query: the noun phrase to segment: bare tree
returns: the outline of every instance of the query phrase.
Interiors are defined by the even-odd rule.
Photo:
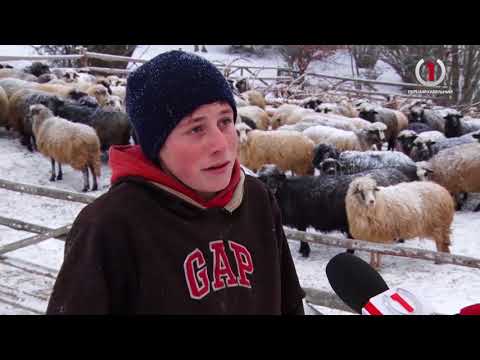
[[[303,75],[312,61],[317,60],[322,60],[333,54],[337,50],[344,47],[339,45],[281,45],[276,48],[285,60],[289,68],[297,72],[299,76]]]
[[[358,68],[373,69],[378,61],[380,54],[380,48],[375,45],[352,45],[350,49],[351,49],[352,55]]]

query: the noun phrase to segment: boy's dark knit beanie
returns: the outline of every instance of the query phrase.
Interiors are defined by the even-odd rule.
[[[235,121],[237,114],[235,100],[229,84],[220,71],[209,61],[199,56],[176,50],[160,54],[141,66],[128,77],[126,92],[126,110],[136,133],[137,139],[146,157],[157,164],[159,151],[169,135],[183,117],[191,113],[199,106],[219,101],[226,101],[233,109]]]

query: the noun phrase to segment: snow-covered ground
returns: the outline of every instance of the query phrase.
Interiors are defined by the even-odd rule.
[[[463,306],[480,302],[480,270],[452,265],[436,265],[431,262],[383,255],[380,273],[390,287],[400,286],[413,290],[431,302],[439,313],[455,313]],[[50,161],[38,153],[30,153],[13,138],[0,128],[0,179],[78,192],[82,186],[82,175],[68,166],[64,166],[64,179],[60,182],[49,182]],[[73,222],[77,214],[86,205],[82,204],[17,193],[0,189],[0,215],[53,228],[59,227]],[[301,257],[297,252],[299,244],[295,241],[290,241],[291,250],[302,286],[333,292],[325,275],[325,266],[331,258],[344,250],[320,245],[312,245],[311,256],[307,259]],[[456,213],[452,229],[451,253],[480,258],[480,241],[476,232],[480,229],[480,214],[465,210]],[[10,256],[44,266],[58,271],[63,260],[63,242],[52,239],[8,254]],[[5,269],[0,265],[0,294],[3,287],[13,287],[22,290],[34,299],[40,293],[44,298],[53,283],[53,279],[47,280],[40,278],[25,278],[11,268]],[[193,51],[193,45],[173,45],[169,46],[152,45],[145,47],[140,47],[134,55],[149,58],[160,52],[180,48]],[[331,68],[332,64],[315,64],[315,68],[334,74],[351,76],[350,63],[345,60],[345,55],[338,55],[336,70]],[[31,234],[0,226],[0,246],[31,236]],[[198,53],[212,60],[230,61],[239,55],[227,54],[224,46],[208,45],[209,54]],[[98,196],[107,191],[111,172],[105,163],[99,183],[100,190],[89,194]],[[414,239],[406,242],[404,246],[435,250],[434,242],[427,240]],[[255,65],[276,66],[282,63],[279,58],[272,55],[260,60],[255,57],[250,58]],[[0,314],[29,313],[5,304],[0,304]],[[20,50],[10,46],[0,45],[0,55],[18,55]],[[342,312],[322,308],[318,308],[323,314],[337,314]],[[479,200],[474,197],[469,204],[469,208],[474,207]],[[367,253],[358,252],[359,256],[368,261],[369,257]],[[392,75],[387,73],[386,78],[390,81],[398,81]]]

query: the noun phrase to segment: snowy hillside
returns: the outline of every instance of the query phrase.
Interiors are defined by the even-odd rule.
[[[381,273],[390,287],[401,286],[416,291],[430,301],[440,313],[455,313],[463,306],[480,302],[480,270],[452,265],[436,265],[431,262],[383,255]],[[50,161],[38,153],[30,153],[9,134],[0,127],[0,179],[78,192],[82,189],[82,175],[68,166],[64,166],[64,180],[53,183],[49,181]],[[61,200],[56,200],[13,192],[0,189],[0,215],[52,228],[56,228],[71,223],[79,212],[85,205]],[[304,260],[297,251],[299,244],[295,241],[290,241],[291,250],[302,286],[333,292],[324,273],[328,259],[345,250],[313,244],[310,258]],[[477,233],[480,228],[480,214],[465,210],[456,213],[452,229],[452,240],[451,253],[480,258],[480,240]],[[20,288],[32,296],[30,306],[44,312],[45,301],[53,284],[54,279],[50,277],[46,280],[34,277],[27,278],[9,268],[0,265],[0,293],[3,287]],[[63,259],[63,242],[58,240],[50,240],[7,254],[12,257],[24,260],[50,268],[54,273],[59,270]],[[351,64],[345,53],[339,52],[328,62],[311,64],[314,71],[351,77]],[[150,58],[161,52],[180,48],[193,52],[193,45],[142,45],[135,51],[134,57]],[[209,54],[197,53],[213,61],[227,62],[237,58],[238,54],[228,54],[224,45],[208,45]],[[0,246],[31,236],[31,234],[0,226]],[[259,66],[282,66],[282,60],[277,56],[270,54],[264,58],[250,57],[237,62]],[[89,193],[97,197],[108,190],[111,171],[104,163],[98,191]],[[12,45],[0,45],[0,55],[33,54],[28,47]],[[433,241],[416,239],[407,242],[403,246],[435,250]],[[383,72],[382,80],[399,81],[399,79],[386,64],[380,62],[377,66],[379,72]],[[0,303],[0,314],[29,313],[11,307]],[[478,198],[473,198],[468,206],[472,209],[478,202]],[[359,256],[368,261],[368,253],[357,252]],[[340,312],[321,309],[327,314],[335,314]],[[388,90],[378,86],[377,90]],[[44,302],[36,302],[39,297]]]

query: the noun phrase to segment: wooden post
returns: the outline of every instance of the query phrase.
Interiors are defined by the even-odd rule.
[[[83,56],[82,57],[80,61],[80,65],[83,67],[88,67],[88,57],[86,53],[87,53],[87,49],[84,47],[79,47],[78,50],[79,50],[79,54]]]

